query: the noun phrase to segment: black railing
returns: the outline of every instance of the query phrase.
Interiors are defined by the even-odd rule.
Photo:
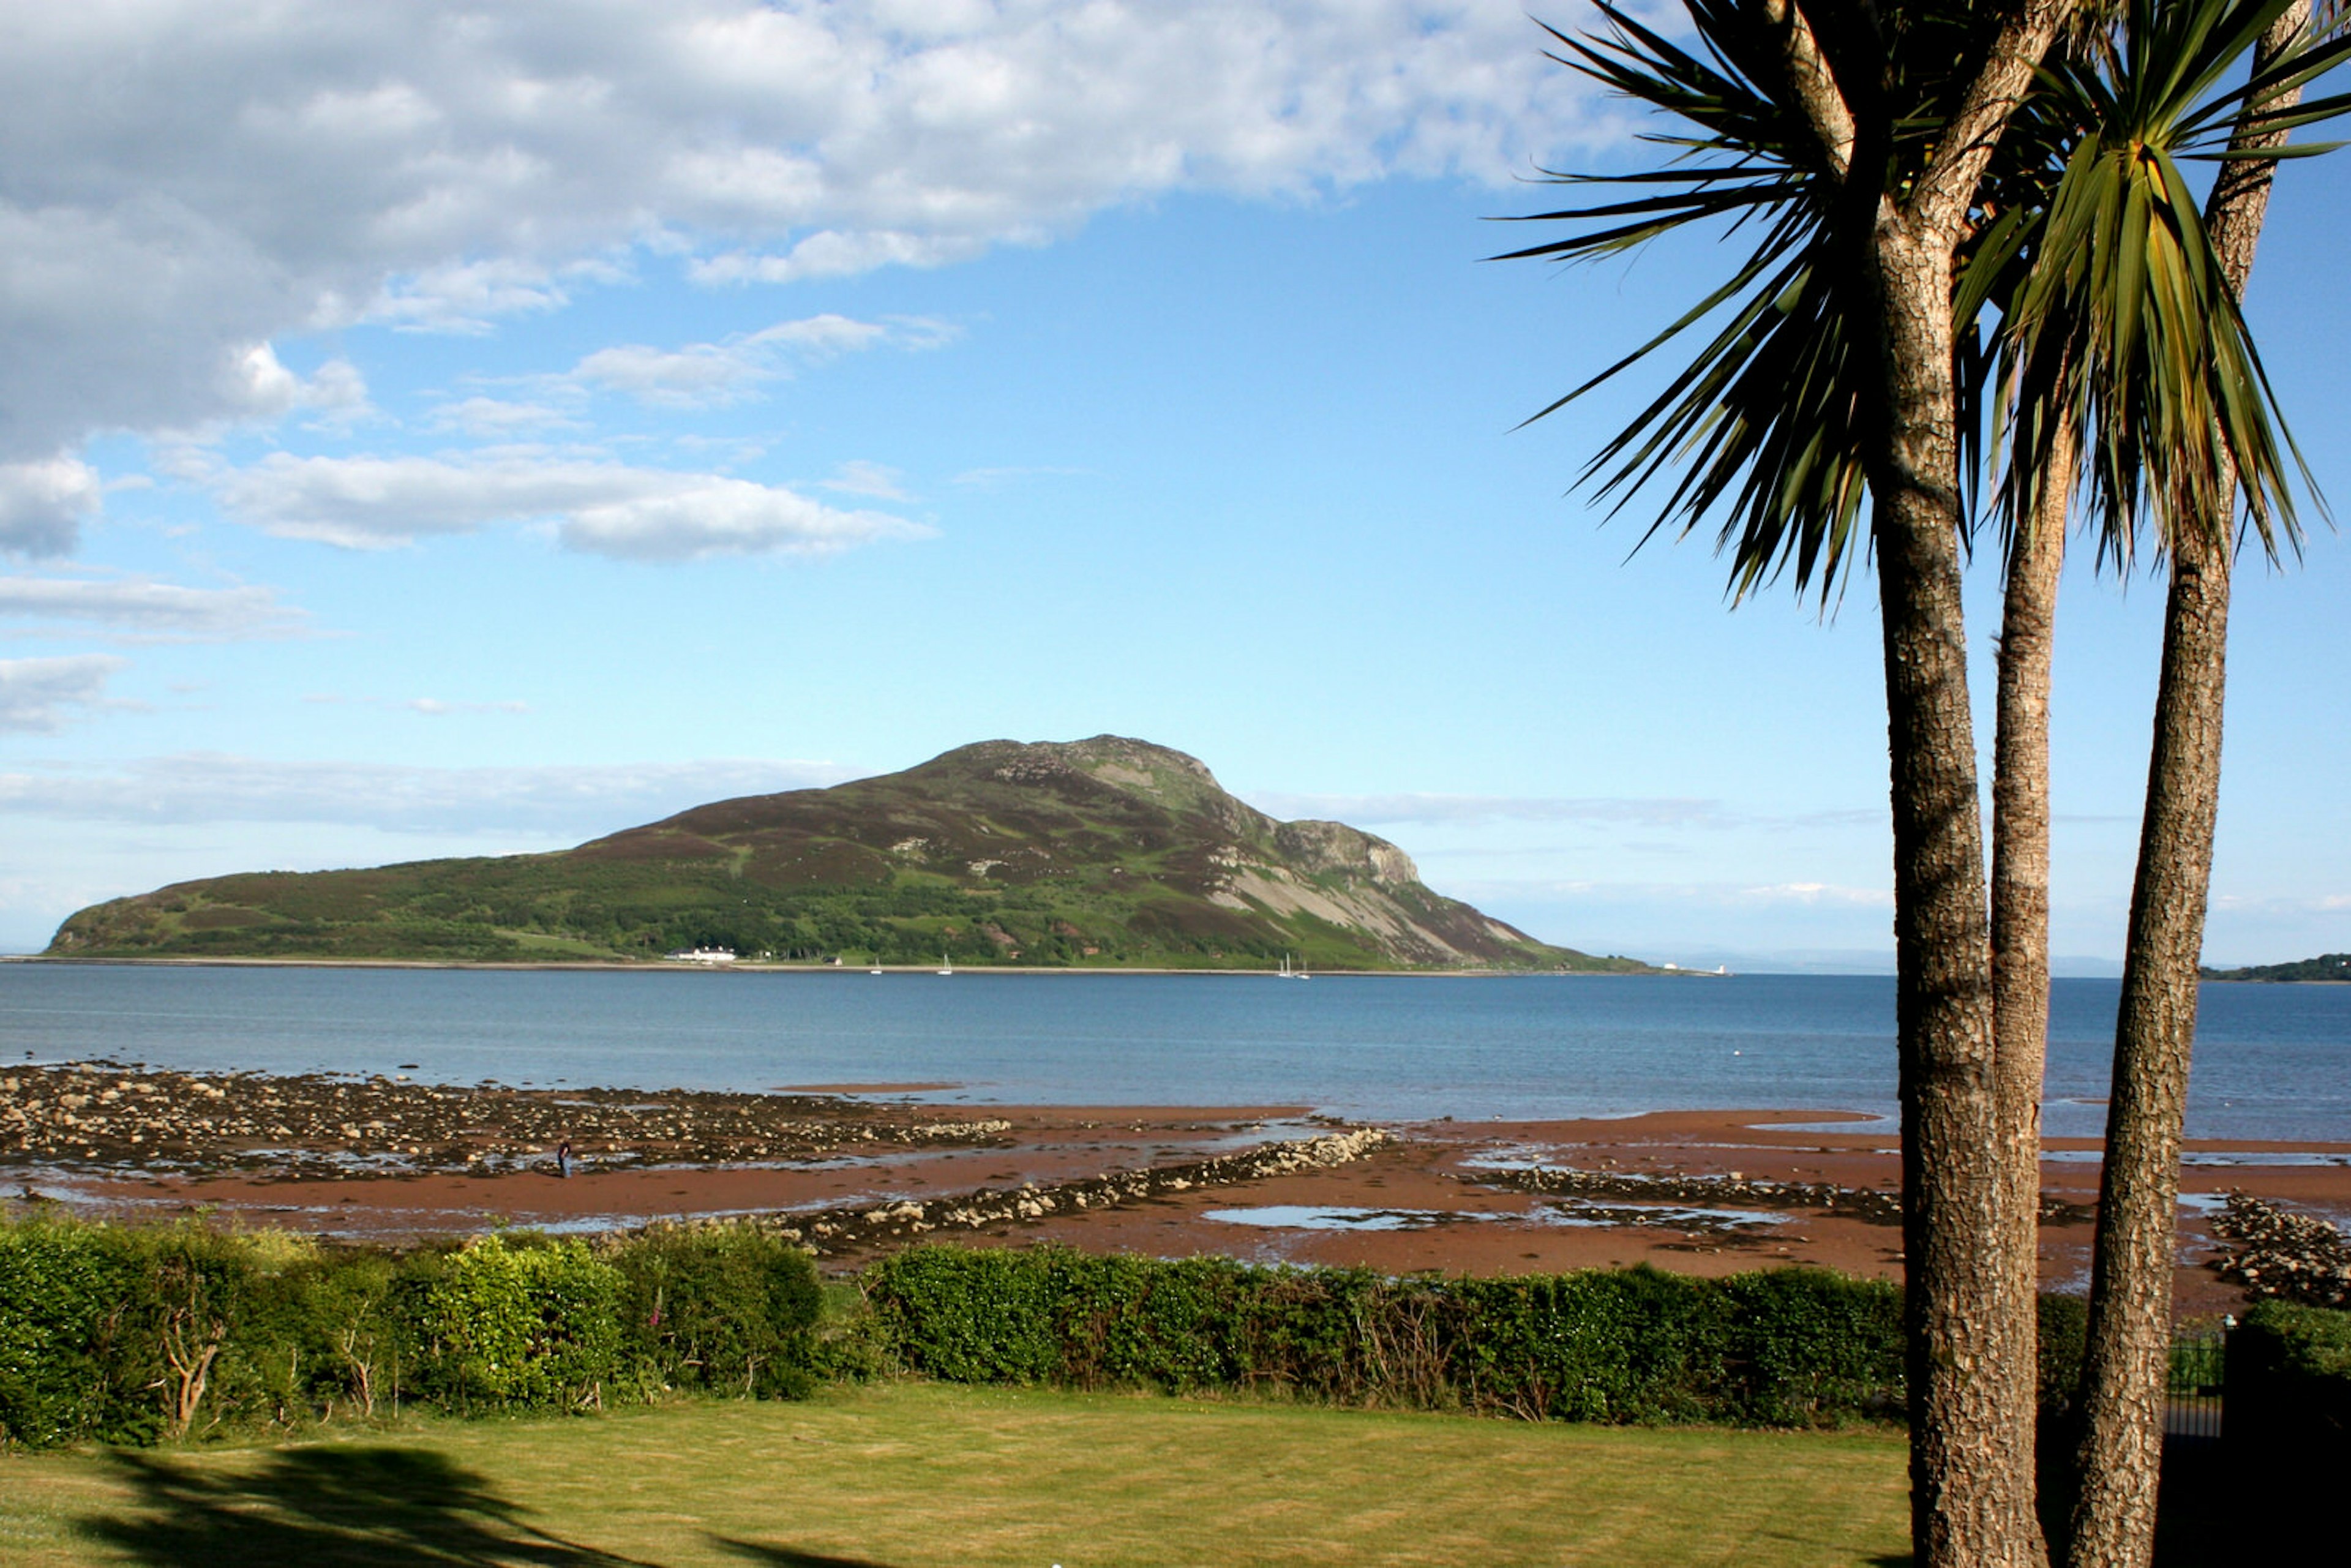
[[[2227,1326],[2175,1338],[2170,1349],[2163,1430],[2168,1437],[2217,1439],[2222,1436]]]

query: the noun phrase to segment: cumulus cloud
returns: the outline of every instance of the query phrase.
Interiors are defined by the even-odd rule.
[[[0,660],[0,732],[53,733],[63,728],[77,711],[104,705],[104,687],[110,677],[127,665],[125,659],[108,655],[86,654],[62,657]]]
[[[447,768],[346,761],[288,762],[216,753],[197,753],[141,759],[116,768],[0,773],[0,813],[61,819],[177,825],[231,821],[321,822],[404,831],[590,834],[612,831],[716,800],[831,784],[847,775],[829,763],[787,760],[723,759],[629,765]]]
[[[551,521],[564,549],[638,560],[680,560],[721,554],[823,555],[884,539],[927,537],[929,528],[885,514],[835,509],[789,489],[722,476],[523,453],[495,453],[459,459],[418,456],[296,457],[280,452],[246,468],[219,470],[207,481],[230,515],[278,536],[314,539],[350,549],[389,549],[431,536],[466,533],[500,522]]]
[[[0,576],[0,617],[48,625],[68,622],[95,626],[120,636],[146,640],[221,641],[298,634],[308,624],[306,613],[278,602],[274,590],[260,585],[204,590],[142,578],[108,579]]]
[[[99,513],[102,497],[101,481],[94,470],[73,457],[60,455],[39,461],[0,464],[0,551],[25,557],[49,557],[68,554],[77,544],[80,524]]]
[[[681,407],[711,407],[736,402],[763,384],[789,374],[792,359],[818,360],[888,342],[916,350],[938,347],[957,335],[949,324],[915,317],[872,323],[830,313],[776,325],[723,340],[665,350],[644,345],[618,345],[586,355],[564,379],[571,384],[626,393],[648,403]]]
[[[1068,231],[1104,207],[1179,190],[1273,196],[1341,188],[1399,172],[1501,180],[1600,138],[1588,89],[1542,58],[1517,0],[1036,0],[910,5],[902,0],[568,0],[486,9],[471,0],[421,0],[402,6],[143,0],[138,5],[14,7],[0,84],[0,463],[44,460],[99,429],[179,430],[240,416],[289,393],[254,356],[282,335],[367,319],[445,331],[563,305],[586,285],[622,278],[648,246],[717,284],[836,275],[887,265],[937,265]]]

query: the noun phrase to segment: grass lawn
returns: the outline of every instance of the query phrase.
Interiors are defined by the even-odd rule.
[[[397,1427],[271,1446],[0,1456],[0,1561],[25,1568],[119,1563],[262,1568],[279,1563],[751,1564],[775,1568],[913,1568],[919,1564],[1172,1568],[1188,1564],[1882,1564],[1907,1561],[1904,1444],[1898,1435],[1624,1429],[1115,1396],[985,1390],[909,1384],[831,1391],[806,1404],[683,1404],[569,1420],[405,1422]]]

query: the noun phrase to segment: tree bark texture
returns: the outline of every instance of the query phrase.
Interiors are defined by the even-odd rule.
[[[2233,548],[2234,472],[2215,487],[2218,514],[2169,541],[2171,573],[2138,864],[2130,915],[2095,1249],[2083,1396],[2085,1427],[2078,1458],[2082,1486],[2071,1530],[2070,1561],[2077,1568],[2146,1568],[2152,1561],[2171,1328],[2178,1170],[2198,1002],[2198,983],[2220,776],[2226,639]],[[2265,214],[2274,162],[2244,159],[2225,165],[2208,204],[2207,224],[2231,291],[2241,298]],[[2254,71],[2265,70],[2299,35],[2310,16],[2307,0],[2284,13],[2256,47]],[[2283,134],[2253,135],[2241,118],[2238,148],[2279,144]],[[2300,97],[2294,92],[2259,107],[2283,107]]]
[[[2008,560],[2000,643],[1994,758],[1991,922],[1999,1159],[2020,1244],[2010,1248],[2013,1310],[2026,1323],[2037,1321],[2041,1113],[2049,1009],[2050,712],[2054,624],[2074,470],[2074,428],[2062,414],[2053,432],[2030,516],[2023,519]],[[2022,1345],[2014,1372],[2020,1398],[2038,1396],[2037,1343]]]
[[[1914,190],[1880,194],[1865,250],[1879,353],[1878,419],[1864,454],[1872,497],[1888,711],[1897,962],[1897,1047],[1903,1131],[1906,1309],[1914,1568],[2035,1568],[2045,1560],[2033,1504],[2032,1314],[2014,1283],[2036,1240],[2032,1213],[2017,1213],[2002,1169],[1981,819],[1962,610],[1958,428],[1951,318],[1953,262],[1983,169],[2072,0],[2025,0],[2012,6]],[[1865,168],[1886,127],[1859,126],[1852,167]]]
[[[1998,1147],[1996,1064],[1980,817],[1964,633],[1950,313],[1951,246],[1940,235],[1919,234],[1889,210],[1874,237],[1874,283],[1884,326],[1884,433],[1870,468],[1887,698],[1893,823],[1914,1553],[1918,1568],[2030,1566],[2039,1558],[2032,1500],[2031,1396],[2032,1322],[2017,1311],[2014,1217]]]
[[[1999,655],[1993,796],[1991,932],[1997,1071],[2003,1158],[2018,1203],[2038,1214],[2040,1106],[2044,1073],[2049,998],[2050,763],[2049,737],[2054,624],[2074,467],[2074,432],[2070,420],[2059,419],[2032,508],[2012,549],[2006,579]],[[2022,1286],[2029,1293],[2037,1288],[2037,1270],[2027,1258]]]

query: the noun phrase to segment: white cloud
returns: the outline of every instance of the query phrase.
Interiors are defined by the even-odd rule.
[[[59,455],[44,460],[0,465],[0,551],[25,557],[48,557],[68,554],[75,548],[81,523],[99,513],[103,489],[97,472],[73,457]]]
[[[486,702],[451,701],[430,697],[412,698],[401,705],[411,711],[428,716],[437,716],[454,714],[524,714],[529,711],[528,704],[517,700],[507,700]]]
[[[1891,908],[1895,900],[1889,888],[1843,886],[1821,882],[1799,881],[1744,888],[1738,893],[1740,899],[1769,904],[1834,904]]]
[[[0,660],[0,732],[53,733],[64,727],[75,710],[105,706],[104,688],[109,679],[128,664],[124,659],[108,655],[86,654],[62,657]]]
[[[810,361],[890,342],[915,350],[935,348],[953,340],[957,331],[948,324],[915,318],[870,323],[831,313],[777,325],[721,341],[695,343],[667,350],[643,345],[619,345],[587,354],[563,380],[569,384],[624,392],[648,403],[682,407],[712,407],[736,402],[764,383],[788,376],[792,355]]]
[[[455,430],[482,439],[507,440],[521,434],[579,428],[581,423],[565,412],[541,403],[495,399],[478,395],[434,406],[430,412],[431,428],[443,431]]]
[[[1249,795],[1251,803],[1277,817],[1325,819],[1350,822],[1479,824],[1508,821],[1573,821],[1656,827],[1716,827],[1730,821],[1719,801],[1677,798],[1521,798],[1411,793],[1346,795],[1260,792]]]
[[[42,623],[76,622],[93,624],[122,636],[147,639],[231,640],[297,634],[308,625],[305,612],[278,603],[274,590],[259,586],[204,590],[139,578],[118,579],[0,577],[0,616]]]
[[[412,832],[530,832],[586,835],[612,831],[712,800],[830,784],[847,777],[843,770],[821,762],[743,759],[604,766],[442,768],[349,761],[289,762],[214,753],[142,758],[115,768],[0,773],[0,813],[58,819],[170,824],[241,821],[324,822]]]
[[[1078,467],[1041,465],[1010,465],[973,468],[954,476],[951,483],[990,490],[1028,478],[1078,476],[1088,471]]]
[[[1891,890],[1807,881],[1746,886],[1719,883],[1669,883],[1538,878],[1469,880],[1447,884],[1446,891],[1483,905],[1489,903],[1561,900],[1602,904],[1635,903],[1719,909],[1829,908],[1892,909]]]
[[[821,482],[824,488],[845,494],[861,495],[878,499],[903,502],[912,498],[902,487],[902,475],[886,465],[864,460],[852,460],[839,465],[833,477]]]
[[[636,560],[680,560],[711,556],[779,553],[807,556],[829,555],[880,539],[925,538],[935,532],[926,526],[872,511],[843,512],[780,487],[711,476],[580,507],[564,518],[557,535],[566,549]]]
[[[395,708],[431,716],[485,714],[519,715],[530,712],[529,704],[517,700],[477,701],[447,700],[428,696],[402,699],[373,697],[349,698],[336,694],[308,694],[303,700],[308,703],[330,706],[353,703],[382,708]]]
[[[486,8],[470,0],[365,6],[331,0],[140,0],[135,4],[12,6],[0,86],[0,462],[42,460],[103,429],[186,430],[240,416],[289,392],[254,356],[282,335],[370,319],[438,329],[475,329],[505,314],[561,308],[580,287],[626,277],[641,246],[676,256],[712,281],[792,278],[954,260],[1068,231],[1102,208],[1179,190],[1290,196],[1406,173],[1502,180],[1600,139],[1590,88],[1543,59],[1519,0],[1033,0],[912,5],[888,0],[574,0]]]
[[[281,452],[246,468],[216,471],[206,481],[231,515],[273,534],[360,549],[392,548],[425,537],[472,532],[495,523],[553,520],[559,541],[569,549],[632,559],[676,560],[718,554],[828,554],[883,539],[926,537],[929,528],[877,512],[838,510],[782,487],[714,476],[521,453],[491,453],[457,460],[432,457],[295,457]]]

